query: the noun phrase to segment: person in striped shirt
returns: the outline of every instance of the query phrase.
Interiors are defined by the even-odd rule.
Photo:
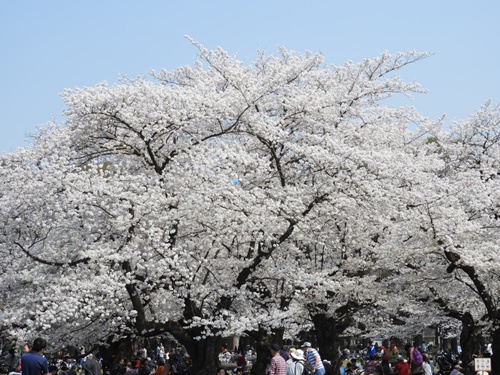
[[[324,375],[325,373],[325,368],[319,354],[315,349],[311,347],[311,343],[307,342],[304,342],[302,346],[306,358],[309,363],[312,367],[313,368],[312,373],[312,375]]]

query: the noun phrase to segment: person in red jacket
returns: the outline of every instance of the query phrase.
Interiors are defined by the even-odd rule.
[[[405,361],[403,357],[400,355],[398,355],[396,364],[394,367],[394,371],[399,375],[410,375],[410,368],[409,363]]]

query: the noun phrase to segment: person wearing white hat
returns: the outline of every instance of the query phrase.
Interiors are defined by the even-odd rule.
[[[291,361],[287,362],[287,375],[302,375],[304,369],[305,363],[305,359],[303,351],[300,349],[295,350],[290,352]]]
[[[301,346],[304,350],[307,361],[311,366],[312,368],[312,375],[324,375],[325,373],[325,368],[322,361],[320,356],[316,349],[312,348],[310,342],[303,342],[305,343]]]

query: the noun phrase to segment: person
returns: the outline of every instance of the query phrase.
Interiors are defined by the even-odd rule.
[[[394,372],[395,372],[399,375],[410,375],[410,367],[408,363],[409,362],[406,362],[402,356],[403,355],[398,355],[396,364],[394,367]]]
[[[147,357],[149,369],[150,369],[150,372],[154,372],[157,367],[157,363],[155,359],[151,357]]]
[[[128,362],[126,366],[126,368],[125,375],[136,375],[138,371],[136,366],[135,365],[135,361],[133,362]]]
[[[405,350],[408,356],[408,361],[411,371],[411,375],[423,374],[423,368],[421,364],[417,365],[415,363],[414,365],[416,356],[419,352],[417,348],[412,345],[413,344],[407,343],[409,344],[405,345]]]
[[[289,352],[283,349],[280,349],[279,353],[283,358],[285,361],[285,362],[289,360],[290,358],[289,354],[287,353]]]
[[[110,372],[110,375],[124,375],[126,371],[125,360],[124,358],[120,358],[119,362],[113,366]]]
[[[97,369],[97,374],[100,375],[104,375],[103,370],[104,364],[103,366],[104,360],[100,354],[98,353],[95,358],[96,358],[97,364],[98,364]]]
[[[85,360],[83,368],[84,368],[85,372],[85,374],[90,375],[99,375],[99,364],[97,360],[95,360],[93,354],[88,354],[88,355]]]
[[[463,369],[458,363],[457,366],[456,364],[450,374],[451,375],[465,375],[460,371],[463,371]]]
[[[362,366],[357,363],[357,359],[353,357],[347,365],[346,368],[346,373],[349,375],[354,375],[360,373],[362,370]]]
[[[421,356],[423,357],[423,361],[422,365],[423,369],[423,375],[433,375],[433,374],[429,358],[428,357],[425,353]]]
[[[11,371],[16,374],[21,373],[22,369],[21,361],[21,357],[16,355],[17,359],[15,367],[16,368]],[[23,346],[21,355],[27,353],[31,351],[32,347],[30,343],[26,342]]]
[[[340,350],[340,346],[339,348],[339,359],[341,360],[345,360],[350,358],[351,356],[350,350],[347,348]]]
[[[445,375],[446,375],[450,374],[453,369],[453,368],[457,362],[456,358],[452,352],[447,350],[448,349],[442,349],[437,353],[436,357],[437,365],[439,368],[439,373]]]
[[[236,359],[236,363],[237,367],[245,367],[247,365],[247,361],[244,355],[242,354],[240,354]]]
[[[19,362],[19,358],[17,354],[16,350],[13,346],[9,351],[9,352],[5,358],[5,361],[7,365],[8,371],[8,373],[15,372],[17,371]]]
[[[225,375],[226,373],[225,374],[225,369],[222,367],[218,367],[216,373],[216,375]]]
[[[270,348],[270,351],[272,356],[270,364],[270,375],[286,375],[286,364],[284,359],[280,354],[281,347],[277,344],[272,344]]]
[[[150,375],[151,371],[150,367],[149,366],[149,362],[147,358],[142,358],[141,363],[138,370],[138,375]]]
[[[387,354],[389,358],[389,363],[394,366],[397,362],[397,358],[399,355],[399,350],[395,343],[393,342],[391,342],[389,349]]]
[[[389,362],[389,358],[387,355],[383,355],[385,356],[382,356],[382,360],[380,365],[381,373],[384,375],[388,375],[392,374],[392,367],[390,363]]]
[[[370,357],[370,358],[368,362],[365,366],[364,368],[365,372],[366,375],[381,375],[382,371],[380,366],[380,362],[378,360],[378,356],[379,355],[375,354]]]
[[[286,361],[287,369],[287,375],[302,375],[304,368],[305,364],[305,360],[304,353],[301,349],[296,349],[298,350],[290,351],[290,361]]]
[[[158,365],[154,373],[154,375],[163,375],[164,373],[165,366],[165,362],[163,358],[160,358],[158,361]]]
[[[365,356],[368,361],[373,355],[375,355],[377,352],[377,348],[373,341],[370,341],[366,349],[366,356]]]
[[[431,374],[434,375],[435,373],[434,365],[433,360],[433,358],[429,355],[426,354],[429,361],[429,365],[431,370]]]
[[[490,342],[488,342],[486,346],[485,352],[491,357],[493,356],[492,343]]]
[[[311,370],[312,375],[324,375],[325,373],[325,368],[323,364],[320,356],[316,349],[312,348],[311,343],[309,342],[305,342],[302,346],[307,361],[310,365],[312,368],[312,372]]]
[[[72,365],[72,367],[71,365],[67,372],[67,375],[77,375],[76,369],[76,365]]]
[[[29,352],[22,355],[21,359],[22,375],[44,375],[49,374],[48,363],[47,359],[42,355],[45,349],[47,344],[45,339],[39,337],[34,340],[32,348]]]
[[[184,356],[180,350],[177,350],[172,352],[169,356],[168,367],[166,362],[165,369],[165,375],[169,375],[170,370],[173,375],[185,375],[190,373],[190,367],[187,361],[189,358],[184,359]]]
[[[422,342],[421,346],[420,349],[421,347],[421,352],[423,353],[427,353],[428,349],[425,343],[426,342]]]

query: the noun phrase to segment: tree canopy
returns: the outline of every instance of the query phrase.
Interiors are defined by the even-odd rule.
[[[66,122],[61,125],[47,124],[31,147],[1,156],[0,225],[2,325],[18,338],[42,334],[61,344],[109,344],[125,337],[150,337],[169,332],[206,363],[211,354],[204,343],[214,337],[283,331],[292,338],[306,327],[315,328],[321,345],[363,322],[379,332],[394,326],[394,317],[404,317],[409,324],[433,313],[432,322],[440,325],[451,306],[498,331],[499,164],[499,108],[489,102],[470,118],[445,131],[440,121],[429,121],[410,106],[396,106],[389,98],[426,92],[417,83],[404,81],[395,74],[406,66],[429,56],[425,53],[384,53],[374,58],[338,66],[326,65],[322,56],[280,49],[276,56],[261,53],[254,63],[246,65],[221,49],[210,51],[193,42],[199,50],[200,62],[172,71],[152,72],[150,80],[142,77],[112,86],[104,84],[64,92]],[[328,327],[321,338],[319,327]]]

